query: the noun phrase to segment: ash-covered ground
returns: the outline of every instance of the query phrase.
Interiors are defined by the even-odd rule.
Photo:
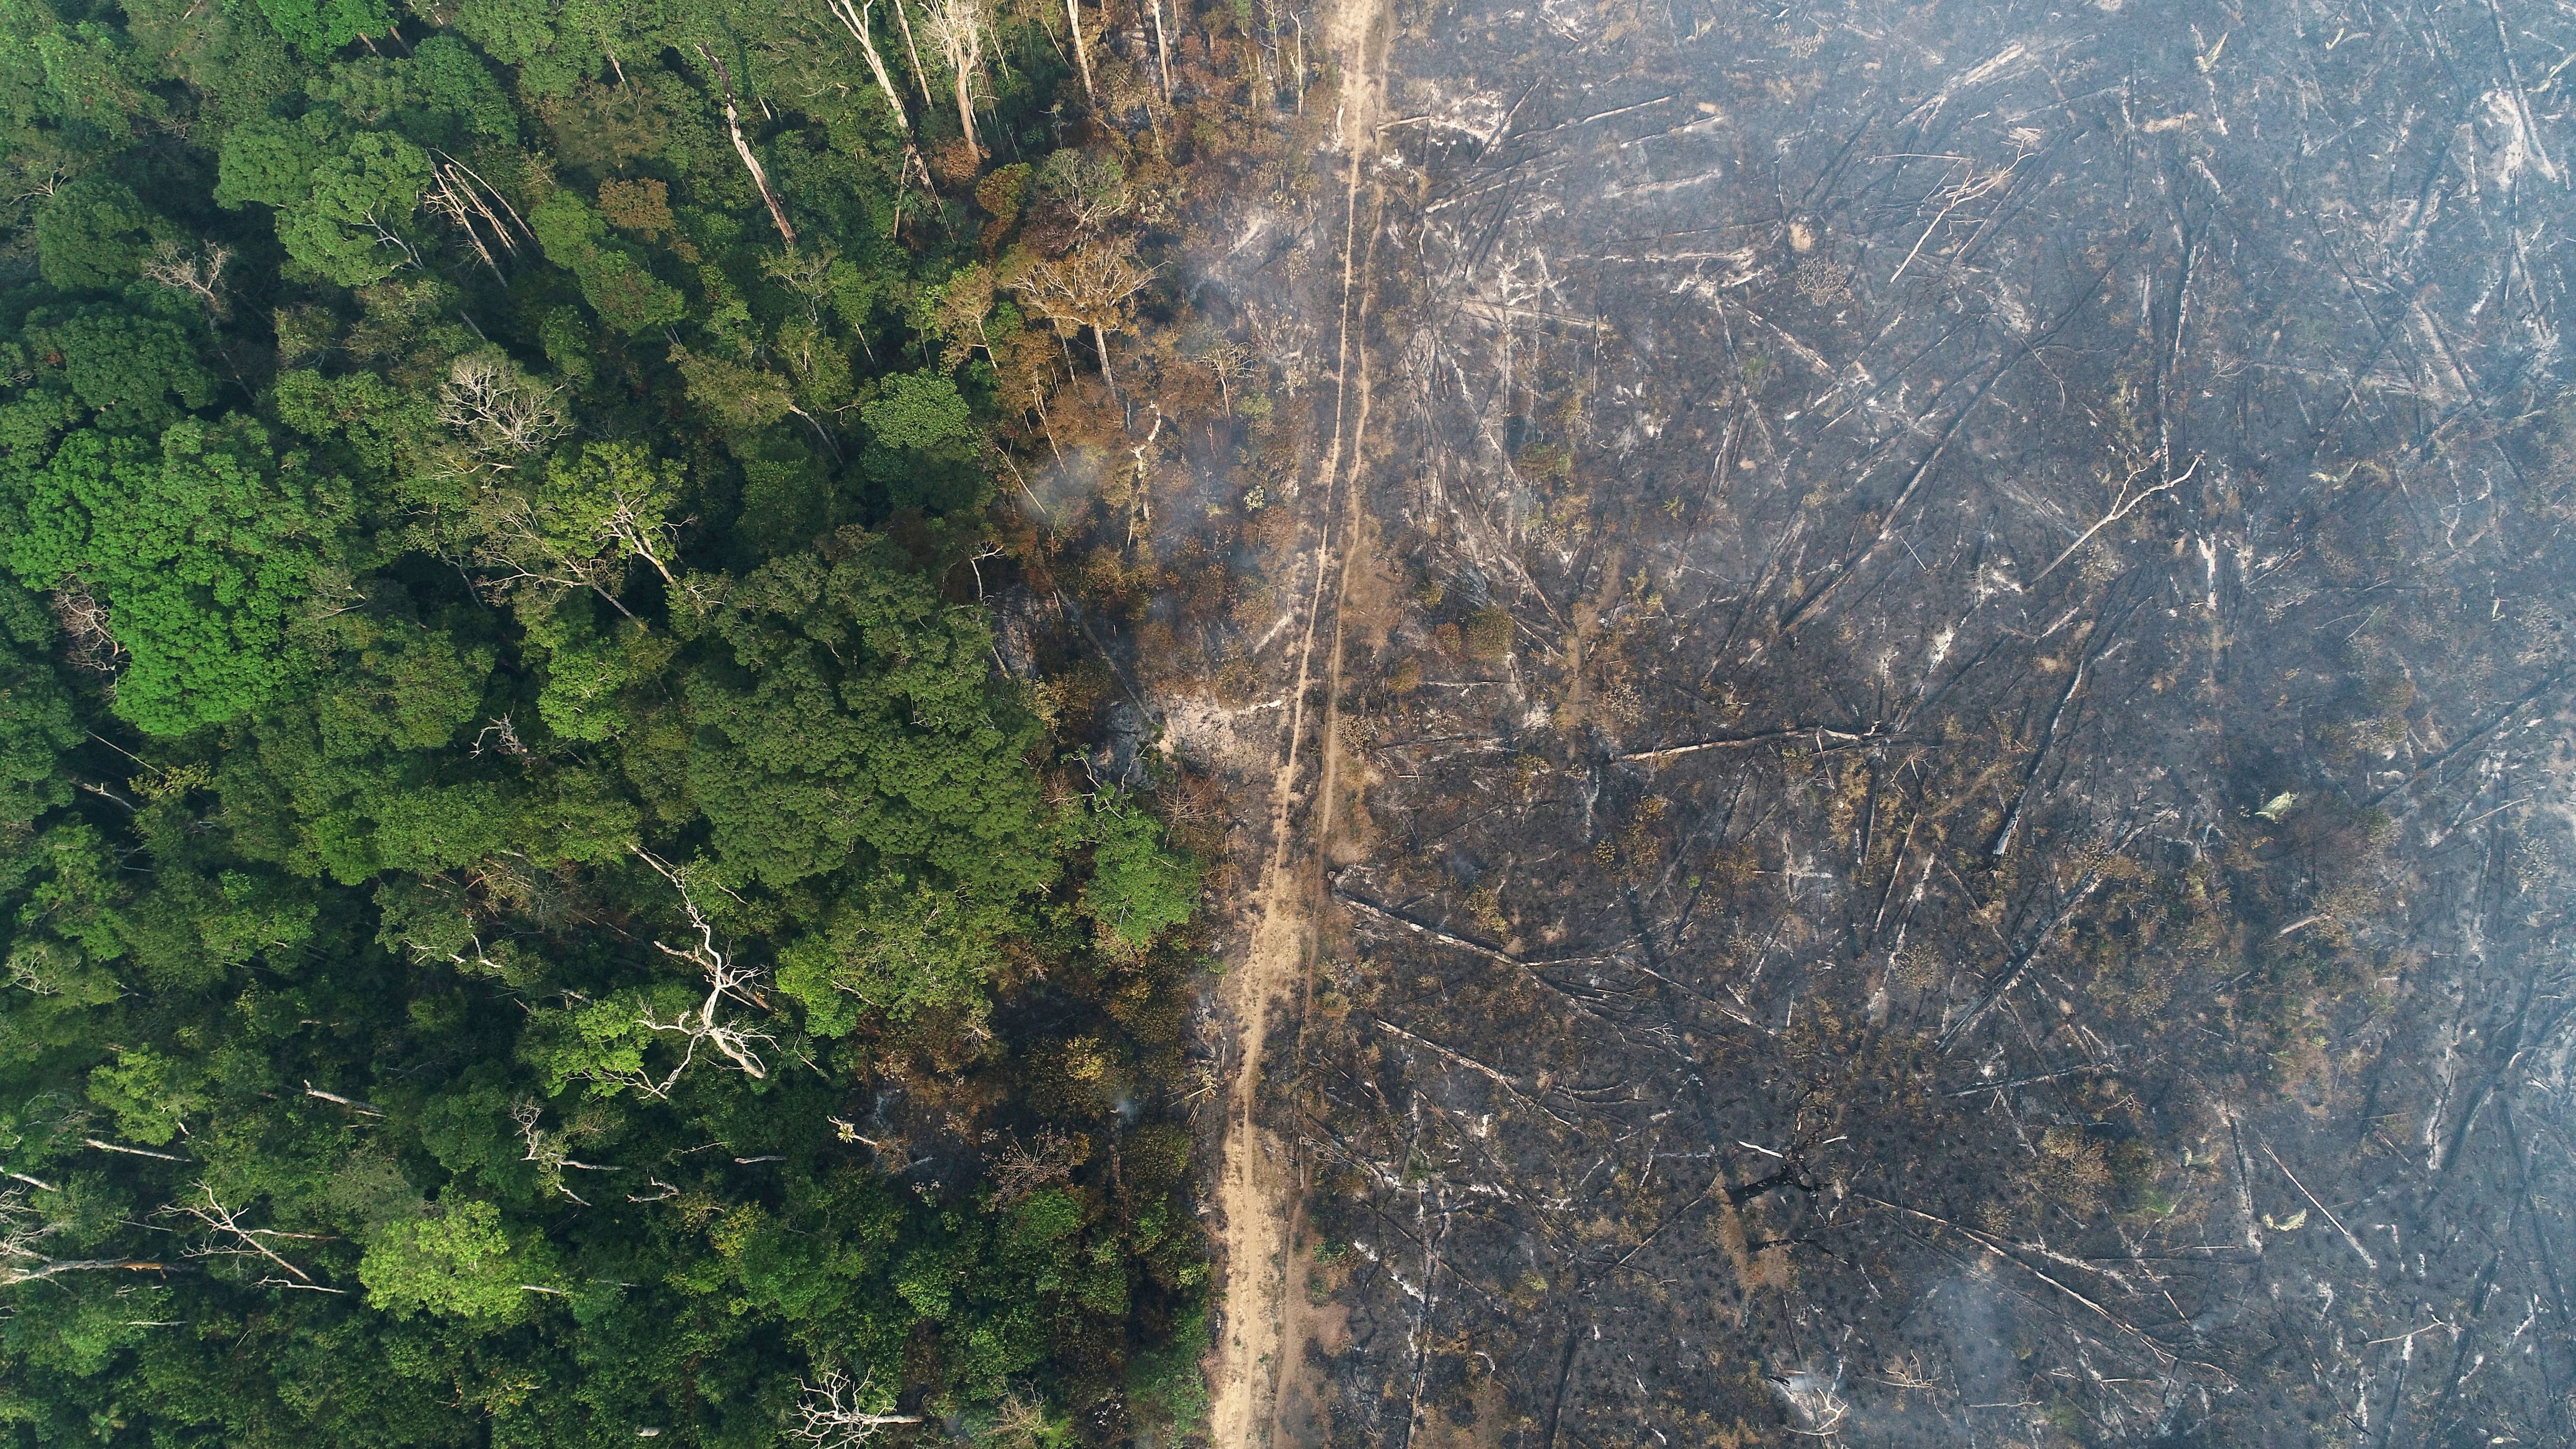
[[[1366,550],[1342,599],[1323,936],[1299,1028],[1275,1031],[1261,1109],[1311,1188],[1287,1277],[1302,1304],[1278,1438],[1348,1445],[2094,1444],[2564,1444],[2576,1441],[2569,919],[2576,401],[2561,335],[2576,199],[2576,11],[2535,0],[1836,4],[1401,4],[1388,21],[1382,126],[1356,196],[1373,419],[1356,463]]]

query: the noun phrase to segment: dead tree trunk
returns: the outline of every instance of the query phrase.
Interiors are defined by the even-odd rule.
[[[698,51],[715,72],[725,92],[725,115],[733,147],[746,167],[787,246],[792,249],[796,242],[796,234],[768,180],[740,125],[737,105],[730,86],[729,76],[722,62],[701,45]]]
[[[869,33],[866,19],[874,1],[854,9],[846,0],[827,0],[827,5],[859,43],[872,76],[878,85],[900,130],[908,137],[910,133],[908,117],[897,91]]]
[[[916,147],[907,112],[880,53],[875,46],[869,28],[870,13],[874,0],[868,0],[854,7],[849,0],[826,0],[827,5],[858,41],[872,76],[886,101],[903,139],[907,172],[917,174],[925,187],[931,185],[927,168]]]
[[[1164,103],[1168,106],[1172,98],[1172,87],[1169,60],[1168,40],[1161,12],[1160,0],[1151,0],[1151,9],[1155,30],[1158,66]]]
[[[1080,20],[1078,0],[1065,0],[1075,56],[1085,91],[1086,99],[1097,102]]]
[[[906,42],[914,79],[926,106],[936,105],[928,87],[925,68],[921,60],[903,0],[893,0],[893,7]]]
[[[951,68],[954,99],[965,144],[980,162],[983,153],[976,137],[971,83],[980,65],[983,36],[982,18],[975,0],[940,0],[939,8],[931,13],[934,42]]]

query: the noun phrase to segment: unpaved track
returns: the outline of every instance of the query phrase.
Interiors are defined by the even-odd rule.
[[[1302,1366],[1304,1294],[1291,1286],[1300,1192],[1290,1145],[1257,1121],[1268,1036],[1274,1024],[1291,1025],[1302,1008],[1323,849],[1331,824],[1339,752],[1335,729],[1342,670],[1340,604],[1361,536],[1358,479],[1369,397],[1366,350],[1361,337],[1367,271],[1361,259],[1362,176],[1374,146],[1384,84],[1379,46],[1386,0],[1342,0],[1328,24],[1328,42],[1342,77],[1339,128],[1348,149],[1334,429],[1310,493],[1314,534],[1311,587],[1299,620],[1289,724],[1270,792],[1270,849],[1253,899],[1257,918],[1244,964],[1226,978],[1221,996],[1233,1029],[1217,1190],[1223,1270],[1223,1330],[1210,1365],[1212,1439],[1222,1449],[1244,1449],[1273,1442],[1286,1382]],[[1299,792],[1320,643],[1324,644],[1321,759],[1309,792]],[[1298,806],[1319,805],[1312,835],[1299,828]]]

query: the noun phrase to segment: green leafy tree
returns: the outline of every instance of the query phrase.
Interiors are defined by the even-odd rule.
[[[991,415],[1046,396],[1027,367],[993,398],[1019,327],[959,198],[933,204],[882,92],[848,86],[845,22],[791,7],[698,13],[612,0],[466,0],[408,15],[389,0],[0,0],[0,220],[21,260],[0,321],[0,1172],[0,1444],[448,1445],[771,1444],[802,1408],[983,1426],[997,1410],[1041,1438],[1119,1422],[1130,1364],[1203,1295],[1182,1134],[1172,1113],[1195,869],[1126,798],[1085,801],[1049,760],[1089,744],[1085,710],[1043,716],[967,591],[966,559],[993,573],[983,510],[1003,457]],[[995,134],[1042,137],[1059,79],[1040,20],[990,15]],[[937,1177],[904,1173],[896,1142],[929,1131],[967,1146]],[[746,151],[806,231],[782,253]],[[1030,166],[979,193],[1020,209]]]
[[[14,582],[0,579],[0,850],[15,852],[28,827],[47,810],[67,803],[73,792],[62,771],[62,756],[84,738],[72,696],[50,660],[60,633],[42,603]]]
[[[1127,800],[1107,798],[1096,801],[1087,824],[1094,843],[1093,867],[1083,893],[1084,909],[1112,936],[1128,949],[1142,949],[1167,930],[1185,923],[1194,913],[1202,875],[1197,862],[1162,845],[1162,824]]]
[[[104,175],[94,174],[78,178],[56,189],[36,213],[33,231],[41,274],[49,285],[69,291],[115,288],[135,278],[156,234],[163,225],[126,184]]]
[[[29,587],[51,589],[77,579],[105,606],[106,628],[131,661],[117,683],[115,710],[147,733],[173,735],[238,717],[267,699],[290,674],[294,652],[289,626],[327,556],[334,508],[279,465],[260,427],[235,418],[215,425],[183,420],[166,431],[157,447],[133,436],[85,431],[68,438],[45,468],[8,476],[10,512],[23,521],[4,545],[8,567]]]
[[[345,153],[328,159],[314,169],[309,195],[281,211],[278,233],[290,257],[342,286],[357,287],[380,280],[416,260],[416,252],[403,232],[431,177],[428,157],[409,141],[386,133],[366,132],[351,138]]]
[[[389,33],[393,27],[392,17],[381,0],[258,0],[259,7],[279,34],[309,57],[320,59],[364,36]]]
[[[524,1283],[533,1271],[503,1229],[498,1209],[488,1201],[446,1201],[428,1215],[387,1225],[367,1247],[357,1272],[375,1306],[397,1312],[430,1312],[490,1324],[510,1323],[527,1315],[531,1293]]]
[[[119,1132],[132,1140],[154,1145],[169,1143],[179,1132],[187,1115],[203,1109],[208,1099],[189,1082],[189,1066],[144,1047],[121,1053],[112,1063],[95,1068],[89,1076],[88,1099],[114,1114]]]
[[[605,222],[591,205],[571,191],[557,191],[531,212],[528,219],[548,261],[575,274],[583,297],[606,324],[619,331],[632,334],[677,321],[686,314],[686,301],[676,289],[654,277],[635,248],[611,238]]]
[[[480,144],[515,145],[520,135],[508,96],[480,57],[455,35],[439,34],[422,39],[407,56],[377,56],[336,67],[322,94],[364,125],[390,127],[418,144],[463,151]]]
[[[1048,885],[1057,875],[1054,828],[1023,758],[1039,742],[1036,720],[992,680],[990,631],[973,613],[950,606],[882,539],[848,529],[826,547],[774,561],[744,579],[712,626],[729,656],[700,668],[688,691],[700,729],[690,757],[690,786],[711,824],[717,857],[742,877],[779,887],[836,868],[861,848],[881,864],[990,900],[1008,899]]]
[[[902,374],[887,379],[880,395],[861,406],[861,417],[877,441],[889,447],[924,451],[972,439],[977,434],[968,406],[951,380],[933,373]]]
[[[83,405],[98,411],[99,426],[153,432],[177,420],[181,409],[205,408],[214,401],[216,378],[199,361],[191,337],[167,320],[96,308],[66,322],[51,334],[70,391]]]
[[[232,207],[257,202],[277,208],[276,231],[290,258],[338,285],[358,288],[380,280],[418,259],[407,226],[432,175],[428,157],[418,146],[398,135],[374,130],[342,136],[326,115],[316,111],[297,121],[269,120],[235,128],[224,140],[215,200]]]

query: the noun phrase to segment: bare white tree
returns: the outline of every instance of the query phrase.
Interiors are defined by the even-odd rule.
[[[987,24],[978,0],[935,0],[926,10],[926,29],[951,69],[953,90],[964,142],[980,160],[982,153],[975,129],[973,87],[980,76]]]
[[[1231,382],[1247,375],[1251,370],[1251,356],[1247,349],[1229,340],[1219,340],[1199,359],[1215,376],[1220,385],[1221,397],[1227,411],[1231,413]]]
[[[888,69],[874,43],[869,27],[870,15],[875,0],[866,0],[855,5],[849,0],[826,0],[827,6],[859,42],[869,69],[892,113],[904,142],[907,174],[916,174],[927,188],[930,183],[927,168],[917,150],[906,110]]]
[[[66,636],[66,660],[74,665],[107,673],[114,673],[126,659],[126,650],[112,635],[110,609],[89,592],[83,581],[72,576],[59,585],[50,595],[51,606]]]
[[[561,390],[531,380],[506,357],[496,352],[480,352],[456,359],[439,389],[438,421],[458,435],[467,471],[513,471],[523,456],[543,450],[569,431],[572,425],[561,405]]]
[[[926,106],[934,106],[935,102],[928,87],[925,68],[921,59],[904,0],[889,0],[905,40],[913,78]]]
[[[1159,0],[1148,0],[1154,25],[1157,54],[1163,100],[1167,106],[1171,103],[1172,87],[1169,59],[1169,47]]]
[[[1077,64],[1085,89],[1086,99],[1096,100],[1096,94],[1088,61],[1078,0],[1064,0]]]
[[[825,1369],[819,1383],[799,1383],[804,1393],[797,1406],[798,1423],[789,1430],[795,1441],[825,1449],[854,1449],[869,1442],[888,1426],[921,1423],[920,1416],[877,1412],[869,1408],[868,1379],[854,1381],[839,1370]]]
[[[28,1204],[26,1191],[20,1187],[0,1191],[0,1288],[47,1280],[70,1272],[108,1270],[141,1271],[169,1271],[178,1264],[122,1258],[64,1259],[52,1257],[43,1250],[42,1243],[62,1230],[64,1225],[49,1221]]]
[[[173,1203],[162,1211],[195,1219],[213,1235],[213,1241],[187,1250],[186,1257],[242,1256],[260,1258],[287,1276],[270,1275],[259,1280],[257,1285],[335,1294],[347,1291],[318,1284],[304,1269],[279,1254],[262,1239],[329,1241],[329,1236],[243,1227],[236,1210],[225,1207],[211,1185],[201,1181],[197,1186],[203,1202]]]
[[[761,164],[749,144],[740,124],[738,109],[730,84],[729,73],[721,60],[702,44],[697,49],[716,74],[725,94],[724,109],[732,145],[749,173],[786,245],[792,249],[796,243],[796,234]]]
[[[736,1070],[757,1079],[765,1079],[769,1071],[759,1054],[759,1047],[776,1045],[773,1037],[725,1021],[719,1013],[728,999],[758,1010],[767,1008],[756,992],[757,972],[741,967],[717,945],[715,931],[690,894],[686,872],[638,846],[633,853],[675,887],[698,940],[683,948],[655,940],[655,947],[673,958],[691,962],[702,970],[709,989],[701,1003],[665,1021],[649,1009],[638,1020],[646,1029],[679,1037],[681,1059],[659,1078],[643,1070],[604,1078],[635,1088],[649,1097],[666,1097],[703,1049],[715,1053]]]
[[[1024,303],[1054,324],[1061,336],[1088,327],[1098,346],[1104,377],[1115,390],[1107,338],[1112,331],[1126,331],[1135,298],[1151,282],[1157,270],[1137,263],[1130,243],[1124,242],[1081,245],[1062,258],[1039,261],[1029,267],[1011,284]]]
[[[577,1130],[550,1131],[542,1127],[543,1106],[532,1099],[523,1099],[513,1107],[512,1116],[520,1130],[525,1148],[523,1160],[538,1165],[547,1187],[583,1207],[591,1204],[564,1184],[562,1173],[567,1169],[601,1172],[623,1171],[623,1167],[588,1163],[572,1158],[569,1149]]]
[[[166,239],[156,246],[153,256],[143,264],[142,273],[146,278],[197,297],[212,317],[219,319],[227,315],[228,307],[220,292],[224,269],[233,256],[231,249],[215,242],[192,250]]]

